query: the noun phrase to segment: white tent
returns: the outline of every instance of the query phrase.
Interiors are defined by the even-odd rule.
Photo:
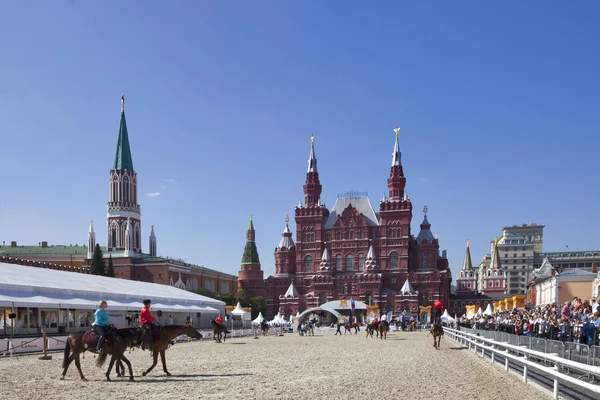
[[[488,304],[484,312],[483,311],[483,315],[491,316],[493,315],[493,311],[491,306],[492,305],[488,303]]]
[[[262,312],[259,312],[259,313],[258,317],[254,320],[252,322],[253,325],[260,325],[265,318],[263,317]]]
[[[456,320],[450,316],[447,310],[445,310],[443,314],[440,318],[443,322],[453,322]]]
[[[477,312],[476,315],[476,316],[480,316],[482,315],[482,311],[481,307],[479,307]]]
[[[241,321],[250,321],[251,317],[250,313],[242,309],[241,304],[238,302],[235,309],[230,312],[234,316],[240,316]]]
[[[470,309],[466,315],[467,320],[468,319],[472,319],[475,315]]]
[[[279,312],[278,312],[274,318],[270,321],[267,323],[270,325],[276,325],[281,323],[281,316]]]

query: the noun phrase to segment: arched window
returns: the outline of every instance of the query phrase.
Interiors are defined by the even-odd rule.
[[[346,260],[346,270],[348,271],[352,271],[353,269],[353,256],[350,254],[348,254]]]
[[[363,232],[361,229],[358,233],[358,239],[363,239]]]
[[[326,294],[322,293],[318,296],[319,301],[319,305],[321,305],[327,302],[327,299]]]
[[[337,271],[341,271],[342,269],[342,257],[339,253],[337,256],[336,254],[336,269]]]
[[[331,233],[329,230],[327,233],[327,241],[331,241]]]
[[[365,257],[363,253],[360,253],[358,256],[358,267],[359,269],[363,269],[364,267],[364,259]]]
[[[350,233],[350,239],[354,239],[354,233],[352,230]]]
[[[111,239],[110,237],[111,242],[111,246],[112,248],[116,248],[117,246],[117,231],[114,225],[111,228]]]
[[[280,273],[283,274],[287,273],[287,260],[282,260],[281,264]]]
[[[390,261],[390,269],[397,269],[398,267],[398,253],[396,252],[392,252],[389,257]]]
[[[306,256],[304,260],[305,268],[305,272],[312,272],[313,270],[313,260],[311,256],[309,255],[307,256]]]
[[[500,287],[500,283],[499,280],[496,280],[495,283],[496,288],[499,288]]]
[[[428,257],[424,256],[422,258],[422,265],[423,269],[426,269],[427,267],[427,258]]]
[[[224,282],[222,282],[220,286],[220,292],[223,293],[229,293],[229,284]]]
[[[129,180],[126,176],[123,180],[123,201],[125,202],[129,202]]]
[[[336,233],[336,240],[341,240],[341,233],[342,232],[338,231]]]

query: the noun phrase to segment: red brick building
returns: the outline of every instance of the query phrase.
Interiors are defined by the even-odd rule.
[[[247,243],[241,270],[238,275],[239,287],[246,289],[251,296],[266,293],[269,317],[279,312],[288,315],[334,300],[352,297],[369,305],[378,305],[381,311],[406,312],[417,316],[419,306],[427,306],[439,297],[446,303],[450,293],[451,273],[445,251],[440,253],[438,239],[432,234],[426,207],[418,235],[414,236],[411,231],[413,205],[405,190],[406,179],[403,172],[397,130],[390,173],[387,180],[388,194],[380,201],[379,212],[375,212],[366,194],[355,193],[339,196],[331,211],[321,201],[322,187],[319,178],[314,141],[312,137],[306,179],[303,187],[304,202],[295,207],[296,237],[295,243],[287,222],[279,244],[275,249],[275,275],[263,280],[257,254],[254,260],[246,259]]]

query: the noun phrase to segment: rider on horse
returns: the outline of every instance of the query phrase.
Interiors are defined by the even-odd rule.
[[[92,326],[94,331],[99,337],[97,343],[96,350],[98,354],[102,353],[102,347],[106,339],[106,331],[109,326],[109,318],[107,312],[106,314],[107,303],[105,300],[101,300],[98,304],[97,309],[94,314],[94,322]]]
[[[444,306],[442,301],[439,298],[434,302],[433,307],[433,322],[437,324],[440,320],[442,314],[444,310]]]
[[[152,315],[150,310],[151,304],[151,299],[144,299],[143,302],[144,306],[140,312],[140,323],[145,332],[150,332],[150,340],[147,341],[148,346],[151,351],[153,350],[154,338],[154,327],[156,326],[160,327],[161,326]],[[147,343],[142,343],[142,350],[145,350],[145,344]]]
[[[221,315],[220,314],[215,318],[215,322],[219,325],[225,330],[226,328],[224,324],[223,326],[223,319]]]

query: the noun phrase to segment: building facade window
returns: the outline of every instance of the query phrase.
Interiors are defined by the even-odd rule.
[[[362,253],[361,252],[358,256],[358,267],[359,269],[363,269],[364,267],[364,254]]]
[[[353,256],[350,254],[348,254],[346,258],[346,270],[348,271],[352,271],[353,269]]]
[[[423,269],[427,268],[427,258],[428,257],[424,256],[422,258],[422,265]]]
[[[280,273],[284,274],[287,273],[287,260],[282,260],[281,264]]]
[[[338,254],[336,257],[336,269],[337,271],[341,271],[342,269],[342,256]]]
[[[305,272],[312,272],[313,270],[313,260],[311,256],[309,255],[305,257]]]
[[[347,285],[347,290],[346,294],[351,295],[352,293],[352,285],[353,284],[349,283]]]
[[[390,254],[390,269],[397,269],[398,267],[398,254],[397,252],[393,252],[391,253]]]

